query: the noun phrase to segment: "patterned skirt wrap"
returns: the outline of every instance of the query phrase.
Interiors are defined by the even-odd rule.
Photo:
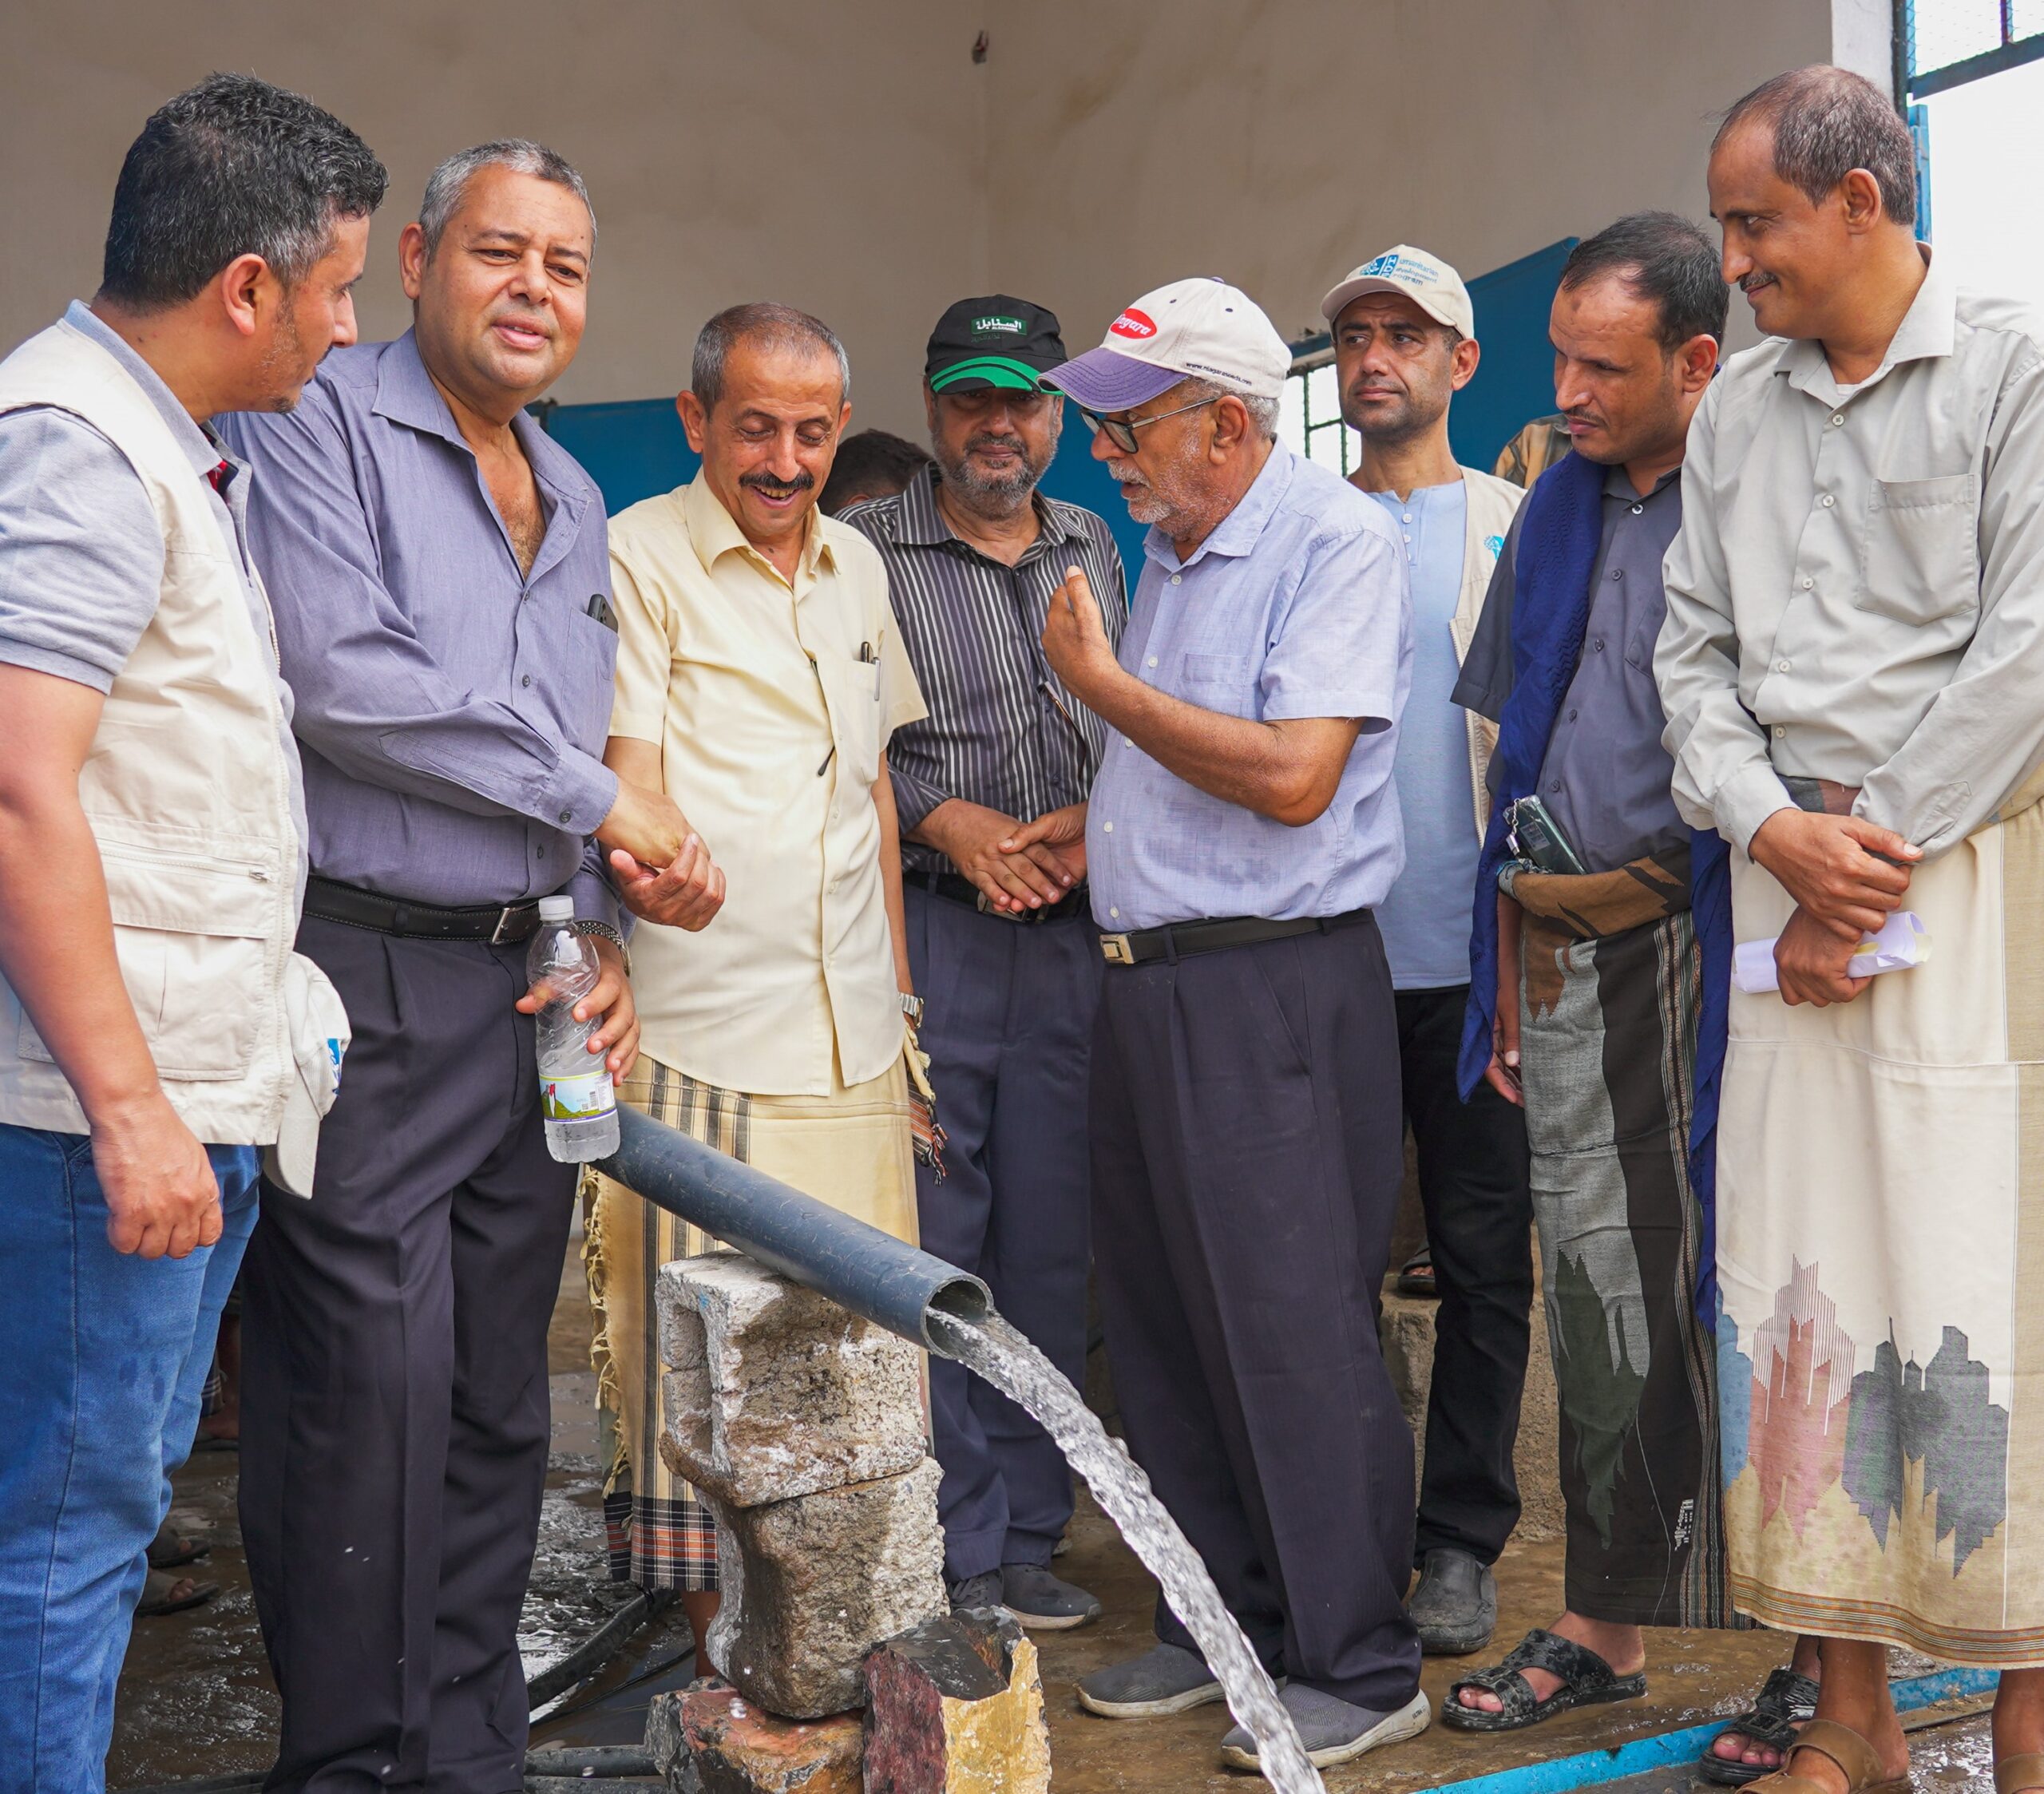
[[[1615,872],[1569,877],[1507,867],[1499,881],[1523,906],[1521,1058],[1545,1305],[1560,1404],[1561,1479],[1567,1509],[1566,1598],[1569,1609],[1607,1622],[1657,1626],[1739,1626],[1729,1598],[1718,1482],[1714,1344],[1694,1301],[1703,1228],[1687,1158],[1701,969],[1690,917],[1686,854],[1637,861]]]
[[[1775,1627],[1903,1646],[1957,1663],[1997,1669],[2044,1665],[2044,812],[2032,806],[1982,830],[1915,872],[1906,901],[1931,937],[1927,964],[1880,976],[1852,1003],[1820,1009],[1733,991],[1719,1140],[1718,1253],[1724,1458],[1733,1598],[1739,1609]],[[1734,852],[1733,901],[1741,941],[1778,934],[1792,908],[1777,881]]]
[[[601,1447],[609,1460],[604,1503],[611,1578],[647,1587],[703,1592],[719,1587],[715,1523],[691,1486],[666,1464],[658,1446],[665,1424],[653,1289],[660,1265],[719,1248],[716,1241],[594,1172],[585,1186],[585,1263],[597,1325],[592,1357],[598,1375]],[[907,1075],[901,1059],[878,1079],[818,1097],[751,1096],[707,1084],[644,1055],[618,1094],[630,1106],[913,1245],[918,1238]]]

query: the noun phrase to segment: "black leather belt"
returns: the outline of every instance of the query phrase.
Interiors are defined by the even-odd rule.
[[[1126,933],[1100,936],[1103,955],[1108,963],[1131,966],[1316,933],[1329,933],[1371,921],[1373,912],[1361,909],[1330,917],[1274,920],[1252,917],[1191,921]]]
[[[537,899],[503,906],[449,907],[396,898],[315,875],[308,879],[303,911],[309,917],[402,937],[478,941],[493,945],[513,945],[528,940],[537,929],[539,917]]]
[[[995,909],[978,887],[964,876],[955,873],[905,869],[907,879],[948,900],[972,907],[998,919],[1027,925],[1067,920],[1089,911],[1090,898],[1083,882],[1059,901],[1034,910],[1008,911]]]

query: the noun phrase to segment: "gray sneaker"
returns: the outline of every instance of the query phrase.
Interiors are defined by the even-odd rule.
[[[1100,1669],[1080,1679],[1076,1686],[1080,1705],[1089,1712],[1108,1718],[1125,1719],[1157,1717],[1182,1712],[1223,1698],[1222,1686],[1198,1655],[1176,1646],[1160,1642],[1138,1657]]]
[[[1388,1713],[1350,1705],[1318,1689],[1289,1685],[1281,1691],[1280,1700],[1294,1722],[1312,1764],[1322,1769],[1349,1762],[1374,1749],[1415,1737],[1428,1728],[1432,1713],[1425,1693],[1416,1693],[1408,1703]],[[1261,1768],[1255,1740],[1246,1728],[1238,1725],[1226,1734],[1221,1748],[1222,1761],[1231,1767],[1258,1772]]]
[[[1490,1642],[1497,1621],[1497,1596],[1493,1574],[1469,1554],[1451,1547],[1428,1550],[1422,1562],[1420,1578],[1408,1602],[1408,1612],[1419,1634],[1424,1653],[1429,1655],[1465,1655],[1481,1650]]]
[[[1033,1630],[1067,1630],[1083,1626],[1099,1618],[1103,1610],[1100,1602],[1085,1590],[1059,1578],[1046,1568],[1035,1565],[1006,1564],[1000,1573],[1002,1604],[1027,1626]]]
[[[976,1610],[999,1609],[1004,1606],[1002,1578],[999,1571],[988,1571],[946,1585],[951,1612],[958,1613]]]

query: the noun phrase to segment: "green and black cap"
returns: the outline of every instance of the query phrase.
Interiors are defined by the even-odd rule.
[[[925,377],[933,392],[967,392],[996,388],[1027,392],[1039,390],[1041,373],[1068,360],[1056,316],[1047,309],[1005,295],[962,299],[947,309],[930,335],[926,350]]]

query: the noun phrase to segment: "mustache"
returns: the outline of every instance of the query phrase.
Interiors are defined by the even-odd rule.
[[[1749,294],[1766,286],[1775,283],[1776,277],[1770,274],[1757,271],[1741,279],[1739,285],[1742,292]]]
[[[785,481],[765,472],[757,471],[742,475],[738,482],[743,486],[752,488],[772,497],[786,497],[813,489],[816,483],[814,475],[806,469],[800,472],[793,481]]]

